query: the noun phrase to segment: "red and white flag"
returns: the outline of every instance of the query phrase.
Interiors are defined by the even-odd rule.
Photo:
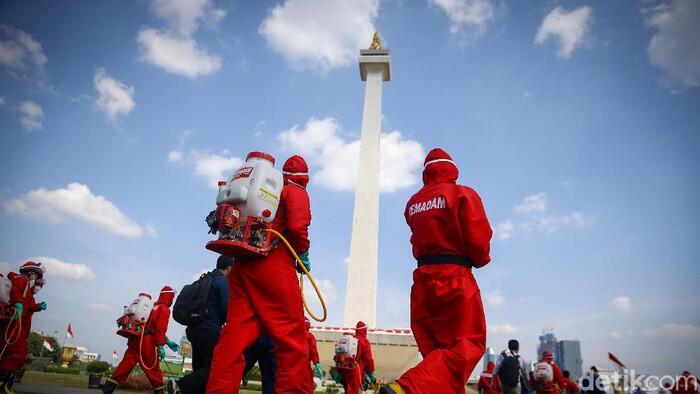
[[[113,351],[112,359],[113,358],[115,360],[117,360],[118,359],[118,355],[116,351]]]
[[[48,337],[44,337],[43,347],[47,349],[49,352],[53,351],[53,348],[50,343],[48,339]]]
[[[67,328],[66,338],[73,338],[74,336],[70,322]]]
[[[624,369],[625,367],[625,365],[615,356],[612,353],[608,353],[608,356],[611,361],[620,367]]]

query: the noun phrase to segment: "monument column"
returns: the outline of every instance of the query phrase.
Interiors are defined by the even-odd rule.
[[[360,77],[366,82],[361,136],[357,186],[355,194],[353,222],[344,314],[344,326],[353,327],[360,320],[365,322],[369,327],[376,327],[376,304],[378,257],[380,144],[382,92],[383,82],[390,80],[391,62],[390,50],[381,48],[380,36],[376,33],[372,45],[369,50],[362,50],[359,59]]]

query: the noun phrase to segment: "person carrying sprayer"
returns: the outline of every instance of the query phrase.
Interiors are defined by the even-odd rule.
[[[534,388],[537,394],[560,394],[565,389],[566,381],[560,369],[554,362],[554,357],[552,351],[546,350],[542,353],[542,357],[541,361],[535,364],[531,376],[530,386]]]
[[[310,383],[309,353],[303,314],[302,299],[297,279],[297,267],[290,251],[283,247],[277,247],[270,250],[267,256],[246,257],[236,258],[228,279],[230,292],[226,325],[222,331],[219,342],[215,350],[206,393],[214,394],[238,392],[245,365],[243,351],[256,341],[264,330],[273,340],[277,366],[275,389],[276,393],[313,393],[313,388]],[[272,228],[283,234],[302,261],[306,269],[310,271],[308,228],[311,221],[311,212],[306,186],[309,180],[308,167],[303,157],[295,155],[289,158],[283,166],[283,186]]]
[[[40,291],[45,283],[43,276],[46,270],[40,264],[32,261],[27,261],[19,268],[19,274],[12,272],[8,274],[8,278],[11,282],[10,295],[10,304],[13,310],[9,319],[3,320],[0,324],[0,394],[14,394],[12,387],[15,373],[23,367],[28,354],[28,338],[31,331],[32,318],[34,313],[47,309],[47,304],[43,302],[36,304],[34,295]]]
[[[152,386],[155,394],[161,394],[165,392],[163,374],[160,368],[159,359],[165,358],[165,344],[174,352],[179,351],[179,346],[168,338],[166,334],[170,317],[170,310],[175,294],[175,290],[167,285],[162,288],[158,299],[154,305],[144,328],[142,335],[138,337],[134,336],[128,339],[127,348],[122,360],[103,386],[103,393],[110,394],[114,392],[118,386],[125,383],[133,368],[139,364]]]
[[[409,370],[394,383],[382,386],[380,393],[465,393],[465,383],[485,351],[486,327],[484,312],[478,285],[472,273],[472,267],[481,268],[490,262],[490,243],[492,231],[479,195],[471,188],[455,184],[459,173],[455,162],[444,150],[437,148],[429,152],[424,162],[423,178],[424,186],[409,199],[405,211],[405,218],[412,232],[410,239],[418,267],[413,271],[413,284],[411,292],[411,327],[423,360],[415,367]]]

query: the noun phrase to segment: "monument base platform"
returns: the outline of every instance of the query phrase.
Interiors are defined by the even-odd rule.
[[[368,338],[371,344],[376,369],[375,376],[382,381],[392,381],[401,376],[404,372],[418,364],[422,359],[411,330],[405,329],[369,329]],[[335,344],[344,333],[354,334],[354,328],[340,327],[312,327],[311,331],[317,339],[317,345],[322,366],[325,372],[335,364],[333,360]]]

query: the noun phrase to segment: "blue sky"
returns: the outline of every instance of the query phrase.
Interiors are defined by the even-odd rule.
[[[126,342],[113,333],[119,312],[140,290],[155,294],[166,282],[179,288],[214,263],[216,256],[202,247],[209,238],[203,219],[215,202],[215,181],[230,174],[249,150],[269,151],[281,161],[298,152],[312,164],[312,267],[330,302],[329,325],[341,323],[363,94],[356,58],[378,29],[392,51],[392,81],[384,86],[378,325],[389,328],[409,326],[408,297],[414,265],[402,212],[406,201],[419,186],[422,157],[431,147],[445,147],[461,167],[460,181],[479,191],[495,231],[491,265],[475,272],[484,297],[491,346],[500,350],[510,336],[520,338],[526,357],[533,358],[537,334],[551,326],[561,339],[581,339],[585,365],[605,363],[608,350],[643,373],[677,373],[685,368],[700,373],[700,331],[698,179],[700,55],[699,4],[691,1],[606,2],[548,1],[535,5],[512,1],[464,0],[316,2],[296,0],[262,2],[145,0],[140,2],[4,3],[0,6],[0,272],[15,268],[25,259],[42,256],[49,266],[48,283],[38,299],[47,301],[50,309],[35,316],[34,328],[53,333],[72,322],[77,342],[108,357],[112,350],[123,351]],[[184,329],[172,321],[170,338],[179,338]]]

